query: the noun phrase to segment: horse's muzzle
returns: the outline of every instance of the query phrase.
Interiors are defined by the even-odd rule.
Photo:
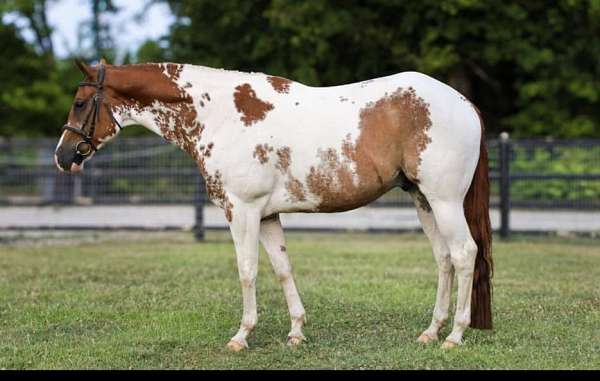
[[[85,157],[78,153],[75,147],[71,149],[65,149],[63,145],[56,148],[54,157],[57,168],[62,171],[75,173],[83,171],[84,161]]]

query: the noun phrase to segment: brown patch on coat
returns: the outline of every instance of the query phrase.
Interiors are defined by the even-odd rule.
[[[257,97],[256,93],[248,83],[236,86],[234,94],[234,103],[237,111],[242,114],[241,120],[245,126],[250,126],[253,124],[265,119],[268,112],[274,109],[273,104],[263,101]]]
[[[377,101],[367,104],[360,112],[360,134],[354,143],[349,134],[341,143],[341,155],[334,148],[318,151],[319,163],[311,168],[306,180],[310,192],[320,197],[322,202],[316,207],[318,211],[330,212],[348,210],[364,205],[372,201],[393,187],[399,172],[404,172],[411,182],[418,183],[418,167],[421,161],[420,154],[431,140],[425,133],[432,126],[428,106],[410,86],[406,91],[400,88],[390,95],[386,95]]]
[[[296,178],[292,175],[290,171],[291,157],[291,152],[290,147],[284,146],[284,147],[277,149],[276,153],[278,157],[278,160],[276,164],[276,168],[280,170],[281,173],[287,176],[287,181],[286,179],[285,186],[289,195],[289,201],[294,202],[306,201],[306,193],[303,184]]]
[[[222,175],[218,170],[213,174],[209,174],[206,168],[206,159],[210,158],[215,144],[211,142],[206,146],[200,145],[199,149],[201,153],[198,163],[199,170],[205,181],[205,186],[208,198],[224,209],[226,218],[230,223],[232,220],[232,214],[233,204],[229,199],[223,187]]]
[[[224,209],[226,218],[230,223],[232,220],[232,213],[233,205],[229,199],[225,191],[223,186],[222,177],[221,173],[217,170],[213,175],[207,174],[205,177],[206,188],[208,197],[219,205]]]
[[[273,147],[272,147],[265,143],[266,144],[262,144],[256,145],[253,155],[253,157],[258,159],[258,160],[261,164],[265,164],[269,159],[268,154],[273,151]]]
[[[411,181],[418,183],[418,168],[421,162],[420,154],[432,140],[426,133],[432,125],[430,118],[429,106],[422,98],[418,97],[414,88],[410,87],[404,91],[400,88],[390,95],[382,98],[376,102],[368,104],[360,113],[360,124],[361,134],[356,145],[369,152],[376,152],[380,155],[391,160],[395,164],[401,168]]]
[[[202,145],[199,146],[200,153],[201,153],[197,162],[201,175],[206,179],[208,175],[207,171],[206,170],[206,159],[210,158],[214,145],[213,141],[206,146]]]
[[[286,173],[287,172],[291,162],[290,149],[290,148],[286,146],[279,149],[276,152],[278,159],[276,166],[282,173]]]
[[[110,101],[112,107],[124,112],[140,112],[147,111],[151,113],[165,140],[175,144],[192,156],[196,161],[200,160],[201,154],[197,147],[205,127],[198,119],[198,115],[192,97],[186,92],[186,85],[180,87],[177,83],[184,65],[170,64],[151,64],[116,66],[106,72],[106,87],[114,89],[115,93]]]
[[[303,184],[296,178],[289,174],[288,173],[289,180],[285,182],[285,186],[290,196],[290,201],[295,202],[306,201],[306,196]]]
[[[199,149],[204,159],[205,158],[209,158],[211,155],[214,145],[213,141],[206,146],[202,145],[199,146]]]
[[[167,63],[165,66],[165,70],[167,71],[167,75],[171,81],[177,81],[180,77],[180,75],[183,69],[183,65],[177,64]]]
[[[349,158],[356,156],[353,148],[349,157],[345,153],[341,159],[336,149],[330,148],[325,150],[319,149],[318,154],[320,161],[317,167],[312,166],[306,180],[307,186],[311,193],[318,195],[321,199],[318,209],[320,211],[338,211],[340,207],[345,210],[354,208],[360,204],[364,203],[363,197],[359,197],[360,188],[360,184],[354,184],[354,171],[352,167],[352,160]]]
[[[291,80],[282,77],[274,76],[268,76],[267,79],[272,86],[275,91],[279,93],[285,93],[285,94],[289,93],[289,89],[292,82]]]

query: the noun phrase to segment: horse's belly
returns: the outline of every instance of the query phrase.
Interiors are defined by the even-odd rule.
[[[340,187],[322,188],[319,191],[320,201],[316,207],[315,212],[340,212],[355,209],[366,205],[374,201],[393,187],[393,182],[386,184],[382,184],[379,186],[368,186],[364,187],[356,186],[352,186],[347,184]]]

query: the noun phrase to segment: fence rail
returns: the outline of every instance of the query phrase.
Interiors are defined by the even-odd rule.
[[[84,173],[76,175],[64,175],[55,168],[53,156],[56,139],[0,139],[0,205],[149,204],[194,204],[199,215],[197,223],[201,225],[202,206],[207,202],[203,184],[195,163],[183,151],[157,138],[121,138],[110,144],[87,163]],[[509,212],[511,208],[536,209],[556,208],[563,209],[600,210],[600,140],[510,140],[506,137],[488,141],[491,193],[491,206],[501,210],[501,234],[509,234]],[[397,207],[413,205],[409,196],[399,188],[395,188],[370,205],[374,207]]]

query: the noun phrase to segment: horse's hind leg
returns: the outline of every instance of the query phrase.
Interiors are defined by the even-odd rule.
[[[450,252],[450,259],[458,280],[458,289],[455,314],[452,331],[443,344],[443,348],[449,348],[461,344],[463,333],[470,323],[471,315],[471,297],[473,281],[474,266],[477,253],[477,246],[471,235],[464,213],[463,200],[447,201],[437,199],[430,203],[438,229],[443,237]]]
[[[273,268],[283,288],[291,319],[291,330],[286,341],[288,345],[297,345],[306,339],[302,333],[302,327],[305,322],[305,311],[298,292],[292,275],[291,266],[288,257],[283,230],[279,219],[279,215],[261,221],[260,232],[260,239],[270,259]]]
[[[429,239],[432,246],[433,255],[438,267],[438,283],[435,306],[433,312],[432,320],[430,326],[419,336],[418,341],[423,343],[427,343],[438,339],[438,332],[447,320],[453,281],[454,273],[450,257],[450,252],[437,226],[433,212],[425,196],[417,189],[414,187],[410,194],[415,204],[420,222],[426,235]]]

